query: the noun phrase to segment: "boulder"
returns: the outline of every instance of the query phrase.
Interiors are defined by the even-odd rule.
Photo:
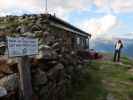
[[[42,29],[37,25],[33,25],[31,28],[31,32],[38,31]]]
[[[59,81],[61,77],[59,76],[63,76],[61,71],[64,69],[64,65],[60,63],[58,64],[49,71],[47,75],[49,80],[54,81]]]
[[[54,59],[58,59],[58,55],[57,52],[56,52],[53,50],[48,46],[47,47],[45,46],[43,50],[43,54],[42,54],[44,59],[52,59],[50,60]]]
[[[10,74],[14,72],[11,71],[9,64],[8,66],[8,62],[6,58],[0,58],[0,73]]]
[[[21,25],[22,26],[18,26],[16,29],[16,31],[20,33],[24,33],[28,31],[27,26]]]
[[[48,94],[49,90],[48,86],[43,86],[40,90],[39,92],[40,100],[48,100]]]
[[[11,91],[15,90],[18,86],[18,77],[16,73],[14,74],[13,74],[6,76],[1,79],[0,80],[0,87],[2,87],[6,89],[7,91]]]
[[[106,100],[116,100],[113,95],[109,93],[107,96]]]
[[[1,87],[0,88],[0,98],[7,95],[7,90],[5,88]]]
[[[30,32],[26,32],[22,34],[25,36],[30,37],[35,37],[35,34]]]
[[[17,63],[18,62],[16,58],[10,58],[7,60],[7,64],[12,66],[13,65]]]
[[[40,69],[36,69],[38,70],[34,73],[33,77],[33,81],[34,79],[33,85],[43,85],[47,83],[47,77],[45,72]]]

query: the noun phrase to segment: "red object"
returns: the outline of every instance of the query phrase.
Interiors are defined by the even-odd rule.
[[[85,59],[90,59],[92,60],[95,59],[93,60],[97,59],[101,59],[102,57],[102,55],[97,52],[93,50],[87,51],[83,50],[85,51],[78,51],[78,55]]]
[[[102,55],[95,51],[89,51],[89,56],[88,54],[89,58],[90,59],[101,59],[102,57]]]

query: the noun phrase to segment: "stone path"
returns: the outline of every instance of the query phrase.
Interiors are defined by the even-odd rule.
[[[116,100],[113,95],[109,93],[107,96],[106,100]]]

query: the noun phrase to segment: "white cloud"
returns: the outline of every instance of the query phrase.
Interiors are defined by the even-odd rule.
[[[104,34],[99,35],[101,36],[95,37],[99,39],[100,38],[101,39],[108,40],[109,41],[122,39],[123,40],[133,40],[133,32],[125,33],[120,33],[120,34],[116,32],[107,34],[106,33]]]
[[[49,12],[52,13],[56,13],[57,16],[63,18],[67,19],[65,18],[72,12],[77,11],[81,11],[88,10],[88,6],[90,6],[91,5],[93,0],[50,0],[48,3]]]
[[[88,10],[88,7],[91,6],[92,6],[92,4],[96,5],[98,11],[99,10],[105,12],[112,12],[110,11],[117,12],[133,12],[133,0],[48,0],[48,4],[49,12],[54,13],[58,13],[56,14],[62,17],[62,16],[64,17],[65,15],[70,13],[70,12],[79,10],[80,11],[84,10]],[[44,12],[45,6],[45,0],[0,0],[0,10],[3,10],[2,14],[6,9],[6,12],[7,13],[11,14],[11,10],[12,10],[16,9],[19,13],[20,11],[18,10],[29,12],[35,13]],[[8,11],[9,9],[9,12],[7,12]]]
[[[98,7],[100,8],[103,7],[107,6],[107,5],[109,1],[107,0],[94,0],[94,4]]]
[[[0,16],[11,15],[9,14],[14,14],[19,15],[17,14],[32,13],[39,13],[40,12],[40,8],[41,8],[40,2],[39,2],[36,0],[0,0]]]
[[[133,0],[113,0],[112,4],[111,2],[111,7],[113,11],[117,13],[124,12],[133,12]]]
[[[94,2],[93,2],[96,6],[98,9],[98,11],[102,12],[100,11],[105,12],[109,12],[120,13],[133,12],[133,0],[94,0]]]
[[[0,8],[3,9],[7,9],[13,4],[12,1],[13,0],[8,1],[10,0],[0,0]]]
[[[89,20],[86,20],[82,22],[81,23],[79,26],[81,28],[85,30],[93,35],[93,39],[94,38],[99,35],[103,34],[110,31],[112,29],[118,26],[119,24],[119,22],[116,16],[109,14],[108,14],[104,16],[99,18],[93,18]]]
[[[0,15],[4,15],[11,14],[16,12],[16,14],[23,13],[44,13],[45,11],[45,0],[0,0]],[[70,12],[80,10],[78,11],[86,10],[88,5],[89,6],[92,2],[92,0],[77,0],[79,1],[75,0],[48,0],[48,9],[49,13],[56,13],[56,15],[65,19],[65,18]]]
[[[121,36],[122,38],[133,39],[133,32],[132,32],[125,34]]]

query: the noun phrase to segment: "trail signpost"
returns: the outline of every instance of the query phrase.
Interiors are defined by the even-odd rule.
[[[8,49],[8,53],[9,57],[18,57],[19,63],[18,61],[18,66],[20,77],[20,87],[22,94],[22,95],[21,99],[24,100],[32,100],[32,95],[33,95],[32,91],[31,76],[30,65],[28,56],[30,56],[38,54],[38,40],[33,38],[19,37],[7,37]]]
[[[38,54],[38,40],[37,39],[22,37],[16,37],[18,38],[11,37],[7,37],[8,45],[8,51],[9,57],[20,57],[25,56],[34,55]]]

